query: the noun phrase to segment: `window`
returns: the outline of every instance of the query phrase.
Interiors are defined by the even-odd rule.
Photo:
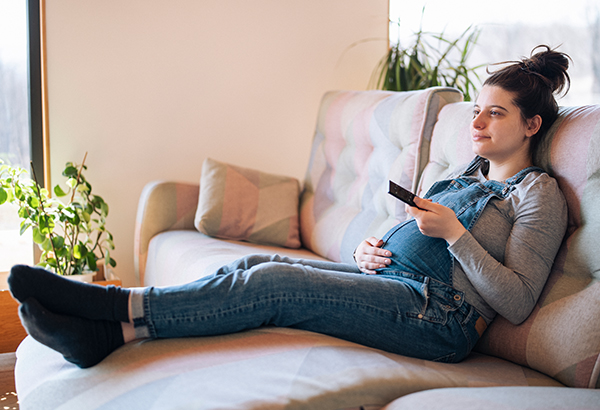
[[[0,5],[0,159],[7,163],[29,169],[31,160],[34,164],[37,175],[44,175],[42,124],[42,112],[40,16],[40,3],[36,0],[25,1],[21,0],[1,0]],[[34,248],[30,231],[23,236],[19,235],[20,222],[15,208],[9,204],[0,205],[0,272],[6,272],[14,263],[33,263]]]
[[[403,46],[410,46],[411,34],[419,29],[423,7],[425,7],[423,19],[423,30],[433,32],[443,32],[446,38],[456,38],[471,25],[476,25],[481,31],[479,39],[469,62],[473,66],[513,60],[529,55],[533,47],[542,44],[546,44],[570,55],[573,60],[569,72],[571,79],[571,88],[566,97],[559,101],[559,105],[577,105],[600,103],[600,6],[596,0],[571,0],[568,4],[535,0],[525,2],[521,0],[506,0],[491,7],[488,3],[472,0],[467,0],[460,2],[450,2],[446,0],[420,0],[409,2],[398,0],[390,0],[390,20],[397,23],[400,18],[400,38]],[[395,43],[398,38],[397,24],[392,23],[390,27],[390,40]],[[483,81],[487,76],[484,66],[478,74]]]

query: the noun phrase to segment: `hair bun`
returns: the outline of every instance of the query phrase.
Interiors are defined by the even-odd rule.
[[[570,78],[567,72],[569,65],[569,56],[564,53],[556,51],[545,45],[541,45],[534,48],[530,57],[523,59],[520,63],[521,69],[529,74],[538,75],[550,88],[553,92],[560,93],[565,89],[565,95],[568,90],[570,85]],[[534,52],[540,48],[545,48],[545,51]]]

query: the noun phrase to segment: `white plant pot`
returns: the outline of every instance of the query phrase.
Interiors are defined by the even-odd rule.
[[[74,275],[68,275],[62,276],[65,278],[76,281],[82,282],[89,283],[93,282],[96,272],[88,272],[90,273],[86,273]]]

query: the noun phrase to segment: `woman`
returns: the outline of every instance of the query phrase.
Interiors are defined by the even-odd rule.
[[[532,152],[558,114],[553,94],[569,84],[567,55],[546,49],[493,73],[484,84],[474,108],[471,127],[473,150],[478,156],[454,178],[436,183],[423,199],[415,198],[418,207],[406,210],[414,218],[393,228],[381,240],[371,237],[360,244],[355,253],[356,265],[291,259],[278,256],[251,255],[225,266],[210,276],[182,286],[131,289],[103,287],[72,282],[38,268],[14,266],[8,281],[14,297],[21,302],[20,317],[30,336],[61,353],[69,361],[83,368],[94,365],[126,342],[139,338],[161,338],[225,334],[267,325],[292,327],[323,333],[387,351],[430,360],[456,362],[466,357],[496,313],[518,324],[530,314],[546,280],[566,228],[567,213],[565,201],[554,179],[533,165]]]

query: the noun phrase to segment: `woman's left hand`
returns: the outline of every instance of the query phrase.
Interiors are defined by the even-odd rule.
[[[415,219],[421,232],[427,236],[446,239],[445,240],[451,245],[459,239],[463,235],[466,230],[457,218],[453,210],[449,208],[439,204],[431,202],[431,200],[415,197],[415,204],[419,207],[417,208],[406,205],[406,212]]]

